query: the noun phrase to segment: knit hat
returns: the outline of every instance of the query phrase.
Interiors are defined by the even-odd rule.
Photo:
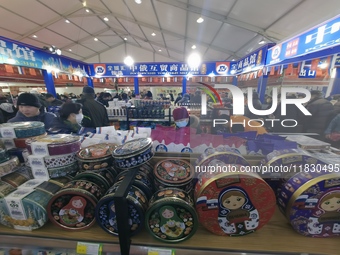
[[[37,96],[33,94],[29,93],[23,93],[19,95],[17,102],[17,106],[21,105],[24,106],[31,106],[35,107],[40,108],[41,106],[40,102]]]
[[[189,118],[189,115],[187,109],[184,107],[181,107],[174,109],[173,114],[174,121],[176,121],[182,119]]]
[[[93,88],[89,86],[84,86],[86,87],[83,87],[82,93],[89,94],[95,94],[95,92]]]

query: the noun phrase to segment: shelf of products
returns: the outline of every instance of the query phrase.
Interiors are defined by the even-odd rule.
[[[312,255],[316,254],[339,255],[339,238],[311,238],[302,236],[296,233],[277,209],[274,216],[268,224],[256,233],[247,236],[239,237],[229,237],[213,235],[201,226],[192,238],[181,243],[177,243],[173,244],[160,242],[156,240],[151,236],[145,230],[133,237],[131,245],[130,254],[147,255],[149,248],[153,248],[174,249],[176,255],[183,254],[205,254],[209,251],[210,255],[219,254],[242,254],[246,253],[265,254],[307,254]],[[32,246],[39,246],[55,248],[75,249],[78,241],[97,243],[103,243],[103,252],[119,252],[119,242],[118,237],[108,234],[97,225],[95,225],[89,229],[79,232],[65,231],[49,223],[42,228],[31,232],[15,230],[0,225],[0,246],[9,245],[24,247]]]

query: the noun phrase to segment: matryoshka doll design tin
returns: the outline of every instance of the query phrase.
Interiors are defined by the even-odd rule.
[[[132,185],[129,190],[126,198],[128,206],[128,214],[129,216],[128,223],[130,227],[130,231],[131,235],[135,235],[142,229],[144,225],[145,213],[148,204],[148,200],[143,191],[136,186]],[[107,232],[114,235],[118,235],[117,217],[116,215],[115,202],[113,197],[119,186],[119,183],[116,183],[113,187],[108,190],[105,196],[101,198],[97,205],[96,210],[96,220],[101,227]]]
[[[154,179],[155,187],[157,190],[169,187],[179,188],[187,192],[189,192],[192,190],[193,186],[194,169],[192,165],[188,162],[184,160],[174,158],[172,159],[166,159],[158,162],[154,168]]]
[[[297,173],[282,184],[278,191],[278,205],[280,210],[285,216],[291,224],[294,230],[302,235],[312,237],[329,237],[340,236],[340,174],[329,171],[329,172],[318,173],[306,171],[305,172]]]
[[[123,169],[132,168],[139,166],[149,161],[154,155],[154,151],[152,146],[152,142],[151,138],[139,138],[127,142],[124,144],[117,147],[114,151],[112,155],[113,156],[116,167]]]
[[[236,172],[222,173],[214,173],[208,172],[201,175],[195,187],[196,209],[199,216],[200,223],[208,230],[216,235],[241,236],[255,232],[266,224],[270,220],[274,213],[276,204],[275,194],[268,184],[262,178],[256,174],[244,173],[240,171],[240,165],[232,165]]]
[[[51,198],[47,207],[50,219],[52,223],[64,229],[71,230],[82,230],[91,227],[95,222],[95,208],[100,198],[101,198],[105,191],[93,182],[82,180],[73,180],[65,185],[64,187]]]
[[[155,193],[150,201],[146,216],[146,227],[149,233],[157,239],[166,242],[180,242],[189,239],[196,232],[198,225],[198,218],[194,207],[193,202],[188,193],[178,188],[167,188],[158,191]]]

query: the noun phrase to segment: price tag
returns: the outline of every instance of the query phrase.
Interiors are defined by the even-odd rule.
[[[77,245],[76,251],[78,254],[95,255],[101,255],[102,251],[102,244],[90,243],[82,242],[78,242]]]
[[[149,248],[148,251],[148,253],[146,254],[151,255],[175,255],[175,250],[163,249]]]

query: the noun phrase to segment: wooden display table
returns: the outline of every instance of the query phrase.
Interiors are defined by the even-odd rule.
[[[164,243],[154,239],[149,233],[143,231],[132,238],[131,254],[146,255],[149,247],[170,248],[175,249],[175,254],[211,254],[238,254],[250,252],[255,252],[261,255],[265,253],[276,254],[288,253],[299,254],[309,254],[340,255],[340,238],[313,238],[301,236],[293,230],[278,210],[270,222],[257,232],[247,236],[235,237],[215,236],[201,227],[192,238],[181,243]],[[99,243],[103,243],[103,252],[113,252],[119,254],[119,245],[117,237],[109,234],[96,225],[87,230],[78,232],[66,231],[49,223],[41,228],[31,232],[15,230],[0,225],[0,246],[38,247],[71,249],[74,251],[78,241]]]

